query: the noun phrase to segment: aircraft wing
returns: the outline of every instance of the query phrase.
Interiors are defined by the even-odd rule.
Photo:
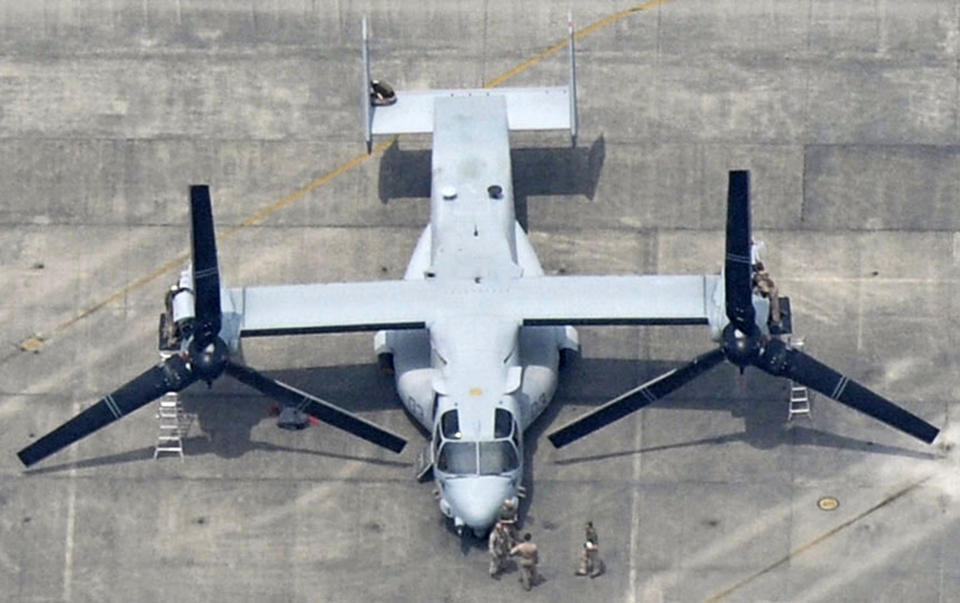
[[[408,328],[424,328],[430,315],[432,283],[425,281],[389,281],[382,281],[249,287],[228,289],[234,311],[241,316],[239,333],[242,337],[362,331]]]
[[[719,276],[713,275],[672,276],[641,275],[637,276],[540,276],[482,283],[420,280],[383,281],[248,287],[227,290],[232,306],[230,310],[239,317],[239,332],[242,337],[361,331],[385,329],[425,328],[437,319],[459,314],[494,314],[515,318],[524,325],[685,324],[707,324]]]
[[[520,279],[513,288],[511,301],[521,312],[524,325],[605,325],[626,324],[645,325],[708,324],[709,313],[716,304],[711,302],[720,279],[719,275],[636,275],[632,276],[577,276],[535,277]]]

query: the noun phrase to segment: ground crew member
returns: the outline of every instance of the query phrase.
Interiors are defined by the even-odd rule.
[[[490,563],[489,572],[491,577],[495,579],[499,579],[499,574],[505,567],[510,550],[510,546],[508,541],[509,537],[505,527],[502,523],[497,522],[491,531],[488,540],[488,549],[490,556]]]
[[[599,545],[587,539],[584,543],[579,566],[575,574],[581,576],[588,575],[592,578],[600,576],[605,570],[605,566],[602,560],[598,558],[599,550]]]
[[[585,541],[592,542],[599,545],[599,541],[597,533],[591,521],[587,521],[585,525]]]
[[[764,297],[769,299],[770,305],[770,319],[771,325],[779,327],[782,322],[778,292],[778,288],[769,274],[765,269],[764,263],[759,261],[754,265],[753,280],[753,285],[756,291]]]
[[[585,540],[581,554],[580,564],[575,574],[581,576],[589,574],[592,579],[604,573],[605,567],[603,561],[599,559],[599,541],[597,533],[592,523],[588,521],[585,525]]]
[[[507,531],[509,547],[512,547],[518,543],[518,532],[517,521],[518,513],[517,502],[515,498],[509,498],[504,500],[501,506],[499,518],[499,523],[502,523]]]
[[[159,349],[164,350],[176,350],[179,342],[179,336],[178,329],[174,321],[173,304],[173,299],[180,290],[177,286],[173,286],[166,292],[164,300],[164,312],[161,317],[159,335]]]
[[[377,80],[372,80],[370,97],[372,106],[388,106],[396,103],[397,99],[396,94],[390,85],[385,82]]]
[[[539,577],[537,572],[538,556],[537,545],[532,541],[532,537],[530,533],[525,533],[522,542],[514,546],[510,551],[511,556],[520,556],[519,564],[521,571],[520,580],[525,590],[529,591],[531,587],[539,582]]]

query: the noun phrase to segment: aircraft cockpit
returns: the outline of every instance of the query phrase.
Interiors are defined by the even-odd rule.
[[[504,408],[495,408],[493,440],[471,441],[464,440],[460,428],[458,411],[454,409],[446,411],[440,418],[434,443],[437,448],[435,468],[440,472],[457,476],[480,475],[501,475],[518,470],[520,465],[520,438],[519,427],[513,414]]]

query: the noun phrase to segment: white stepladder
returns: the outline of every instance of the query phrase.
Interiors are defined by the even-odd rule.
[[[810,394],[807,387],[792,380],[790,386],[790,392],[788,412],[788,422],[798,415],[805,415],[810,419]],[[804,342],[802,337],[787,336],[786,342],[789,347],[799,350],[803,350]]]
[[[157,412],[156,416],[159,422],[159,432],[154,454],[155,461],[161,453],[177,453],[182,461],[184,460],[182,439],[189,428],[189,420],[183,411],[178,392],[168,392],[159,399]],[[160,356],[165,360],[170,356],[170,352],[162,351]]]

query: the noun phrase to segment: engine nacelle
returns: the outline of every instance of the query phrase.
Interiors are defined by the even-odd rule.
[[[176,292],[172,299],[172,312],[174,323],[179,327],[195,317],[195,297],[193,289],[193,280],[192,269],[189,267],[180,273],[180,277],[176,286]]]
[[[711,330],[711,336],[714,341],[720,343],[724,341],[724,332],[730,321],[726,315],[725,288],[723,275],[721,274],[713,290],[712,294],[708,294],[706,306],[708,323]],[[755,322],[763,335],[769,335],[770,333],[767,321],[770,311],[770,304],[769,300],[757,294],[752,294],[752,301],[755,312]]]

